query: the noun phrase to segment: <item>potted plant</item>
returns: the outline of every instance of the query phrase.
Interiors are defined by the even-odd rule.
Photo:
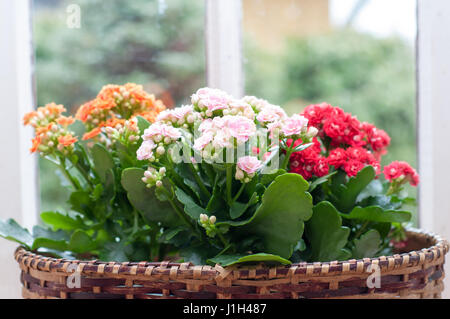
[[[46,226],[36,226],[31,234],[12,220],[0,223],[0,235],[20,243],[16,258],[22,269],[23,293],[25,297],[90,298],[302,298],[356,297],[361,298],[402,297],[439,297],[442,290],[443,262],[449,245],[437,236],[405,229],[404,225],[410,221],[411,213],[401,208],[416,202],[405,193],[404,184],[418,185],[419,176],[409,164],[396,161],[382,168],[379,162],[391,141],[387,133],[329,104],[309,105],[301,114],[287,115],[281,107],[255,97],[236,99],[218,89],[202,88],[191,96],[192,104],[166,111],[163,105],[137,85],[106,85],[95,99],[81,106],[75,117],[87,127],[81,143],[70,129],[74,118],[62,116],[63,106],[50,104],[25,116],[24,122],[37,129],[32,150],[52,161],[60,168],[71,185],[70,213],[46,212],[40,216]],[[79,277],[76,285],[69,284],[74,275]]]

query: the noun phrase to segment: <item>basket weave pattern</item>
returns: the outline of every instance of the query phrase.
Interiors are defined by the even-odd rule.
[[[22,294],[24,298],[54,298],[73,299],[86,298],[169,299],[173,298],[194,299],[247,299],[292,298],[440,298],[443,287],[445,253],[450,249],[448,243],[435,235],[411,230],[407,236],[416,246],[412,252],[385,257],[339,262],[301,263],[273,268],[262,266],[247,266],[223,268],[219,266],[195,266],[189,263],[153,262],[126,263],[56,259],[37,255],[20,248],[16,250],[15,257],[21,269]],[[381,277],[381,288],[368,288],[366,280],[371,275],[375,265],[379,266]],[[68,277],[80,274],[80,288],[69,288],[67,284]]]

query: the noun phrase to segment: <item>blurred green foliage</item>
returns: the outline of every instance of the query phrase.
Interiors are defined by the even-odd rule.
[[[116,0],[112,1],[96,0],[76,0],[81,10],[81,28],[77,29],[68,28],[66,22],[69,15],[66,11],[67,6],[74,2],[69,0],[52,1],[44,0],[34,0],[34,44],[36,51],[36,72],[38,105],[43,105],[52,101],[64,105],[72,114],[80,104],[95,97],[102,86],[109,83],[122,84],[129,82],[143,84],[147,91],[154,93],[169,106],[179,105],[188,101],[190,96],[197,88],[205,86],[204,72],[205,67],[203,34],[204,34],[204,1],[168,0]],[[41,159],[40,165],[41,205],[42,210],[54,210],[66,207],[67,191],[60,187],[60,180],[56,174],[54,165]]]

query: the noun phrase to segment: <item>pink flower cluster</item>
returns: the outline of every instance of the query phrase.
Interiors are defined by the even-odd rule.
[[[140,147],[137,151],[137,156],[138,160],[148,160],[152,161],[155,160],[155,156],[161,156],[165,154],[166,150],[166,146],[172,143],[180,138],[181,134],[180,130],[172,126],[165,124],[161,122],[155,122],[148,128],[144,131],[143,140],[144,140]],[[156,148],[156,154],[152,151]]]
[[[256,133],[256,127],[255,122],[243,116],[235,116],[227,115],[222,117],[216,117],[212,119],[207,119],[202,122],[199,127],[199,131],[201,132],[201,136],[195,140],[194,147],[196,150],[201,151],[209,144],[215,149],[220,149],[226,147],[230,147],[234,145],[234,139],[240,144],[245,143],[252,136]]]
[[[390,164],[384,167],[383,173],[386,179],[391,182],[396,182],[402,184],[408,182],[413,186],[417,186],[419,182],[419,176],[417,172],[407,163],[402,161],[395,161]]]
[[[237,180],[241,180],[242,182],[247,183],[252,179],[257,172],[257,171],[261,169],[263,165],[262,163],[257,157],[253,156],[246,156],[238,159],[236,168],[236,172],[235,177]]]

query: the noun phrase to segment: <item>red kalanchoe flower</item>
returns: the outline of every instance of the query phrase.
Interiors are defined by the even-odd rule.
[[[366,165],[362,162],[354,159],[350,159],[344,164],[343,168],[345,172],[346,172],[348,176],[352,177],[357,175],[359,171],[361,171]]]
[[[419,182],[419,176],[417,172],[406,162],[400,161],[395,161],[386,166],[385,165],[383,172],[386,179],[391,182],[397,182],[401,184],[408,182],[413,186],[417,186]]]
[[[326,158],[322,157],[320,157],[315,164],[313,171],[315,176],[320,177],[322,177],[328,174],[329,172],[329,166]]]
[[[346,151],[342,148],[337,148],[333,150],[332,150],[327,158],[328,164],[333,166],[337,169],[341,168],[346,162],[347,160],[347,155]]]

